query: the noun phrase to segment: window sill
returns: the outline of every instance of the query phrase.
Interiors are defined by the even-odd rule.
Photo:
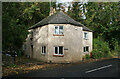
[[[45,53],[40,53],[43,55],[45,55]]]
[[[54,55],[52,56],[59,57],[63,57],[65,55]]]
[[[83,52],[86,53],[90,53],[88,52]]]
[[[90,40],[88,38],[84,38],[84,40]]]
[[[65,36],[62,34],[53,34],[53,36]]]

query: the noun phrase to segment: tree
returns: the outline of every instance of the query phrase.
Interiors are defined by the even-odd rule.
[[[3,15],[2,20],[2,24],[3,28],[2,32],[3,36],[2,43],[3,41],[3,46],[2,50],[11,51],[17,51],[21,49],[22,49],[23,42],[24,42],[27,36],[28,32],[29,31],[27,31],[29,27],[30,27],[44,18],[49,15],[50,8],[50,4],[48,2],[32,3],[33,2],[29,3],[30,2],[24,3],[18,3],[10,2],[6,2],[1,5],[3,5],[3,9],[2,14]]]
[[[92,30],[93,30],[94,36],[94,38],[101,37],[101,39],[102,39],[107,42],[109,43],[109,48],[110,46],[111,50],[115,50],[116,46],[115,48],[116,44],[120,45],[120,33],[119,35],[120,30],[119,23],[120,22],[119,15],[119,7],[117,1],[116,3],[114,2],[115,3],[109,2],[102,2],[96,3],[90,2],[86,4],[79,3],[77,2],[73,2],[73,7],[69,7],[68,10],[68,12],[67,12],[69,16],[70,16],[77,21],[80,22]],[[82,19],[81,17],[82,13],[84,13],[86,17],[86,19]],[[85,7],[87,10],[87,12],[85,12]],[[81,11],[81,5],[83,9]],[[71,8],[73,9],[70,9]],[[116,43],[117,42],[119,43]]]
[[[86,26],[91,28],[94,32],[94,36],[97,37],[99,36],[103,38],[108,42],[109,42],[109,45],[111,49],[114,49],[114,45],[116,45],[112,43],[114,43],[113,41],[113,39],[115,39],[114,41],[116,40],[120,40],[119,34],[118,33],[120,29],[118,22],[119,20],[118,7],[115,6],[118,6],[118,3],[112,3],[106,2],[108,3],[88,3],[87,8],[88,12],[86,14],[87,19],[86,20],[86,24],[85,24]],[[120,45],[120,42],[119,43]]]

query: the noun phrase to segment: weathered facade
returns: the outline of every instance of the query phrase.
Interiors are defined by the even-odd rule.
[[[31,34],[29,34],[27,40],[26,38],[25,47],[25,54],[33,58],[34,58],[47,62],[67,63],[72,62],[76,62],[82,60],[83,55],[88,54],[92,51],[92,42],[93,36],[92,31],[83,25],[77,22],[72,19],[73,20],[70,20],[71,18],[62,12],[60,12],[48,17],[47,18],[49,19],[44,19],[30,28]],[[53,24],[52,22],[53,20]],[[60,21],[61,20],[63,21]],[[65,22],[66,21],[68,22]]]

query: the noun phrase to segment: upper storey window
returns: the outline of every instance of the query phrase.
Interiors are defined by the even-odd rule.
[[[55,26],[54,33],[54,34],[59,35],[63,35],[63,26]]]
[[[33,38],[33,32],[31,32],[31,36],[30,39],[32,42]]]
[[[86,32],[84,32],[84,39],[88,39],[88,33]]]

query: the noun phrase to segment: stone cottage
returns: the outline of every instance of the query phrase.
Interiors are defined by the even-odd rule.
[[[74,20],[67,15],[63,12],[57,12],[59,13],[54,13],[54,14],[45,18],[36,24],[32,26],[29,30],[30,34],[28,36],[24,45],[24,49],[25,55],[32,57],[30,58],[35,58],[39,60],[41,60],[45,62],[49,62],[62,63],[76,62],[82,60],[82,57],[86,54],[90,54],[91,50],[92,52],[92,47],[93,35],[92,31],[86,27],[82,24]]]

